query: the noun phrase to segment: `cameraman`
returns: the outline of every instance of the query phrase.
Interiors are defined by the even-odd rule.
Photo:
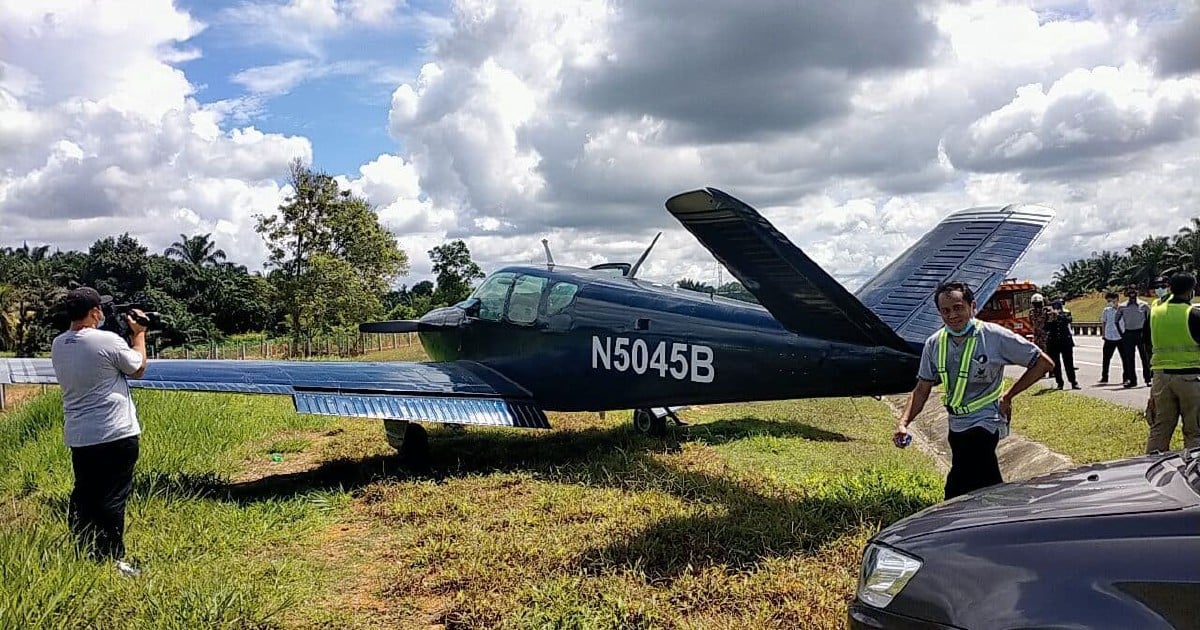
[[[104,306],[112,301],[110,296],[102,296],[93,288],[81,287],[68,292],[64,305],[71,327],[54,339],[51,356],[53,367],[62,391],[64,411],[64,440],[71,451],[75,485],[69,501],[68,521],[79,542],[97,561],[114,561],[121,574],[136,576],[141,571],[126,562],[123,537],[125,505],[131,489],[134,467],[139,454],[140,427],[126,377],[141,378],[146,368],[145,327],[126,314],[133,347],[115,333],[98,329],[105,320]]]

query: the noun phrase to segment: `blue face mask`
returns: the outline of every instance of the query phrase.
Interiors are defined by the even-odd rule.
[[[951,336],[960,337],[968,334],[974,330],[975,319],[971,319],[964,325],[962,329],[954,330],[947,325],[946,329]]]

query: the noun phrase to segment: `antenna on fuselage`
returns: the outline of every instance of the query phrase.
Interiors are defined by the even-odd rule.
[[[545,250],[547,261],[547,266],[551,268],[555,264],[549,247],[547,239],[542,239],[541,241]]]
[[[642,264],[647,257],[661,235],[663,232],[659,232],[654,238],[651,243],[631,268],[626,277],[634,278],[636,274]]]

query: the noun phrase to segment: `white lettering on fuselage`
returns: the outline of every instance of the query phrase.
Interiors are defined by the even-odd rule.
[[[671,378],[701,383],[712,383],[715,375],[713,350],[708,346],[695,344],[659,342],[653,348],[644,340],[624,337],[592,336],[591,368],[624,372],[631,371],[639,375],[655,374],[661,378]]]

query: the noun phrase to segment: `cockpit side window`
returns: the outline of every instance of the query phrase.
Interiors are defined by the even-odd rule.
[[[579,287],[573,283],[565,282],[558,282],[551,287],[546,298],[545,315],[550,316],[560,313],[568,307],[573,301]]]
[[[477,288],[473,295],[480,299],[480,319],[492,321],[499,321],[503,316],[506,299],[511,288],[516,274],[509,272],[501,272],[493,275]]]
[[[535,321],[543,292],[548,282],[547,278],[535,276],[526,275],[517,278],[510,297],[507,312],[507,317],[510,322],[518,324],[530,324]]]

